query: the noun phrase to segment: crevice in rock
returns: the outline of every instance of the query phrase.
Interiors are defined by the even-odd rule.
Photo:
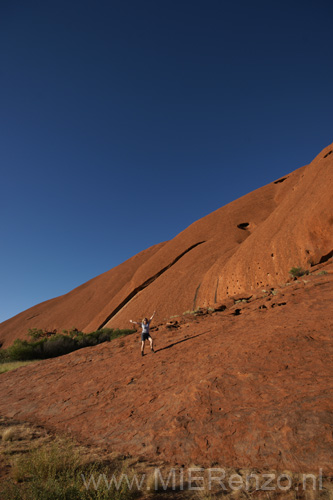
[[[27,317],[27,321],[32,319],[40,315],[38,314],[36,314],[32,316],[28,318]]]
[[[319,264],[326,262],[333,256],[333,251],[332,249],[329,253],[321,257],[320,262],[319,260]]]
[[[219,282],[219,278],[218,276],[217,280],[215,292],[214,299],[215,304],[217,301],[217,294]]]
[[[195,292],[193,303],[193,310],[195,310],[196,306],[196,301],[199,289],[200,289],[201,283],[200,283],[197,288]]]
[[[253,295],[246,297],[239,297],[238,295],[236,300],[234,297],[233,301],[234,299],[234,304],[241,302],[247,302],[251,300],[249,299],[251,299]]]
[[[220,305],[215,307],[214,306],[214,311],[216,312],[225,311],[227,308],[227,306],[223,304]]]
[[[275,181],[274,180],[274,184],[276,184],[284,182],[288,177],[284,177],[284,178],[279,179]]]
[[[179,255],[168,265],[162,269],[157,273],[151,277],[147,279],[144,283],[140,285],[136,288],[116,307],[98,327],[97,329],[103,328],[108,322],[113,317],[136,295],[145,288],[153,282],[160,276],[169,269],[181,259],[184,255],[192,250],[199,245],[206,242],[201,240],[200,242],[196,243],[183,252]]]
[[[237,225],[238,228],[243,230],[247,230],[247,229],[249,225],[249,223],[247,222],[243,222],[245,223],[241,223]]]
[[[333,151],[333,150],[331,150],[322,158],[325,158],[329,156]]]
[[[330,251],[330,252],[325,255],[322,256],[319,261],[314,262],[310,263],[310,266],[313,267],[319,264],[321,264],[327,262],[332,256],[333,258],[333,250]]]

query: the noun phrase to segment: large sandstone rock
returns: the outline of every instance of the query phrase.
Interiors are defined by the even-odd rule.
[[[127,327],[129,318],[138,319],[156,309],[158,330],[153,331],[157,352],[140,358],[139,335],[133,335],[51,360],[47,360],[0,375],[0,413],[7,417],[35,422],[56,430],[72,433],[80,439],[99,444],[113,451],[181,465],[269,468],[318,473],[322,467],[324,474],[332,474],[332,430],[333,426],[332,379],[332,317],[331,313],[333,272],[332,255],[332,182],[333,146],[329,146],[308,165],[233,202],[196,222],[172,240],[150,248],[63,296],[35,306],[0,325],[0,341],[6,346],[19,336],[24,337],[29,328],[61,329],[75,327],[89,331],[104,326]],[[296,265],[315,272],[296,281],[291,281],[288,271]],[[217,308],[215,312],[183,315],[185,311],[210,307]]]
[[[29,328],[66,329],[74,327],[88,332],[104,326],[113,327],[129,327],[128,319],[138,319],[157,309],[157,321],[195,308],[212,306],[238,293],[253,293],[257,288],[275,286],[287,279],[289,270],[294,266],[310,267],[326,260],[332,255],[333,245],[332,186],[333,144],[323,150],[310,164],[219,209],[191,225],[172,240],[147,249],[115,268],[89,281],[65,295],[35,306],[0,324],[0,342],[5,348],[17,337],[25,337]]]
[[[149,352],[143,359],[140,354],[140,335],[133,335],[94,347],[83,349],[55,359],[43,361],[0,375],[0,415],[40,424],[60,432],[72,433],[81,440],[96,444],[114,452],[186,466],[193,464],[206,467],[260,468],[318,473],[332,475],[332,434],[333,424],[332,377],[333,355],[331,334],[333,325],[330,307],[333,296],[333,264],[325,263],[324,268],[328,274],[314,274],[266,293],[262,292],[244,302],[239,297],[237,303],[215,313],[183,316],[173,320],[174,329],[161,324],[152,334],[156,345],[156,354]]]

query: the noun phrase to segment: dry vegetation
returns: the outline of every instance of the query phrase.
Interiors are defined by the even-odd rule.
[[[33,360],[29,361],[22,361],[6,362],[0,363],[0,374],[9,371],[13,370],[22,366],[25,366],[33,362],[38,361],[36,360]]]
[[[192,487],[203,488],[189,490],[188,476],[184,475],[183,487],[180,491],[179,468],[175,476],[175,490],[169,476],[170,470],[164,463],[148,463],[132,457],[119,457],[102,449],[80,445],[70,438],[53,435],[41,427],[6,419],[0,417],[0,500],[102,500],[106,499],[119,500],[129,500],[134,498],[151,499],[164,499],[168,498],[206,500],[224,499],[231,500],[255,499],[266,500],[314,500],[318,499],[333,500],[333,490],[332,479],[324,477],[322,490],[314,491],[310,488],[305,492],[301,488],[301,475],[289,473],[292,478],[292,487],[287,491],[257,491],[255,482],[246,490],[232,490],[229,486],[229,479],[234,475],[245,476],[259,471],[226,469],[225,490],[216,484],[210,489],[206,475],[204,481],[193,481]],[[91,480],[89,489],[85,486],[82,475],[83,474],[87,485],[93,474],[96,485],[100,476],[99,487],[95,489]],[[155,473],[157,466],[165,484],[155,483]],[[109,486],[113,474],[118,482],[122,475],[124,479],[118,489],[114,482]],[[200,474],[194,471],[193,476]],[[135,486],[141,484],[140,489]]]

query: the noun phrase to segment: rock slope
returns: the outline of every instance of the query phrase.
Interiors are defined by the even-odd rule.
[[[51,360],[46,360],[0,375],[0,415],[41,424],[50,429],[70,433],[82,440],[128,455],[160,460],[179,466],[193,464],[205,466],[268,468],[306,472],[318,472],[321,467],[324,474],[332,474],[333,382],[332,317],[330,307],[332,300],[333,263],[327,262],[313,268],[313,274],[271,289],[258,289],[255,294],[227,299],[215,312],[204,310],[174,318],[166,324],[158,324],[152,333],[156,344],[156,354],[149,352],[141,359],[139,334],[135,334]]]
[[[257,288],[276,286],[286,281],[290,269],[294,266],[309,268],[326,261],[332,256],[333,248],[332,182],[333,150],[333,145],[326,148],[309,164],[223,207],[194,223],[172,240],[147,249],[115,268],[91,280],[63,296],[39,304],[0,324],[0,342],[5,348],[17,337],[25,337],[29,328],[66,329],[74,327],[88,332],[103,327],[128,327],[130,318],[138,319],[156,309],[158,320],[201,307],[209,307],[239,293],[253,293]]]

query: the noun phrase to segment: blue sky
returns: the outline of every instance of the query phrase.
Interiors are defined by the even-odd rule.
[[[0,7],[0,211],[1,217],[0,322],[37,303],[62,294],[116,265],[149,246],[172,238],[191,223],[233,200],[307,163],[332,141],[333,38],[331,25],[333,6],[331,1],[187,1],[182,0],[34,1],[30,2],[3,0]]]

